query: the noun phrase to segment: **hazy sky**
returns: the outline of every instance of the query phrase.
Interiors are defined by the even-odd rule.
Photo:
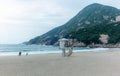
[[[65,23],[74,16],[82,9],[86,6],[93,3],[99,3],[116,7],[120,9],[120,0],[0,0],[0,44],[10,44],[21,43],[35,37],[40,35],[54,28],[55,27],[62,25]]]

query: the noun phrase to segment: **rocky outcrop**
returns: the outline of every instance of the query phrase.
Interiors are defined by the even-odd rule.
[[[118,16],[116,16],[116,22],[120,22],[120,15]]]

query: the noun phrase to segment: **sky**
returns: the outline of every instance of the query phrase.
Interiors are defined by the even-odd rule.
[[[120,0],[0,0],[0,44],[18,44],[29,40],[37,36],[39,36],[43,34],[56,27],[60,26],[64,24],[77,14],[80,11],[85,7],[93,3],[98,3],[115,7],[119,9],[120,9]]]

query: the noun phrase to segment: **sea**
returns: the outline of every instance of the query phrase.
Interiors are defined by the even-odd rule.
[[[16,56],[20,53],[18,52],[22,52],[22,55],[26,55],[27,52],[29,55],[34,54],[42,54],[57,53],[62,53],[62,50],[58,48],[60,47],[58,46],[54,46],[40,45],[31,45],[17,44],[0,44],[0,56],[14,56],[12,55]],[[82,47],[73,47],[73,52],[82,52],[93,51],[97,51],[95,52],[99,51],[102,51],[109,50],[109,48],[96,48]]]

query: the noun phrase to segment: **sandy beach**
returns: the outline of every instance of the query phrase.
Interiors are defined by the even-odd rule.
[[[111,51],[107,52],[103,51],[105,52],[89,52],[73,53],[74,54],[70,57],[62,57],[61,54],[46,54],[38,55],[20,56],[6,56],[0,57],[0,76],[120,76],[120,51]]]

